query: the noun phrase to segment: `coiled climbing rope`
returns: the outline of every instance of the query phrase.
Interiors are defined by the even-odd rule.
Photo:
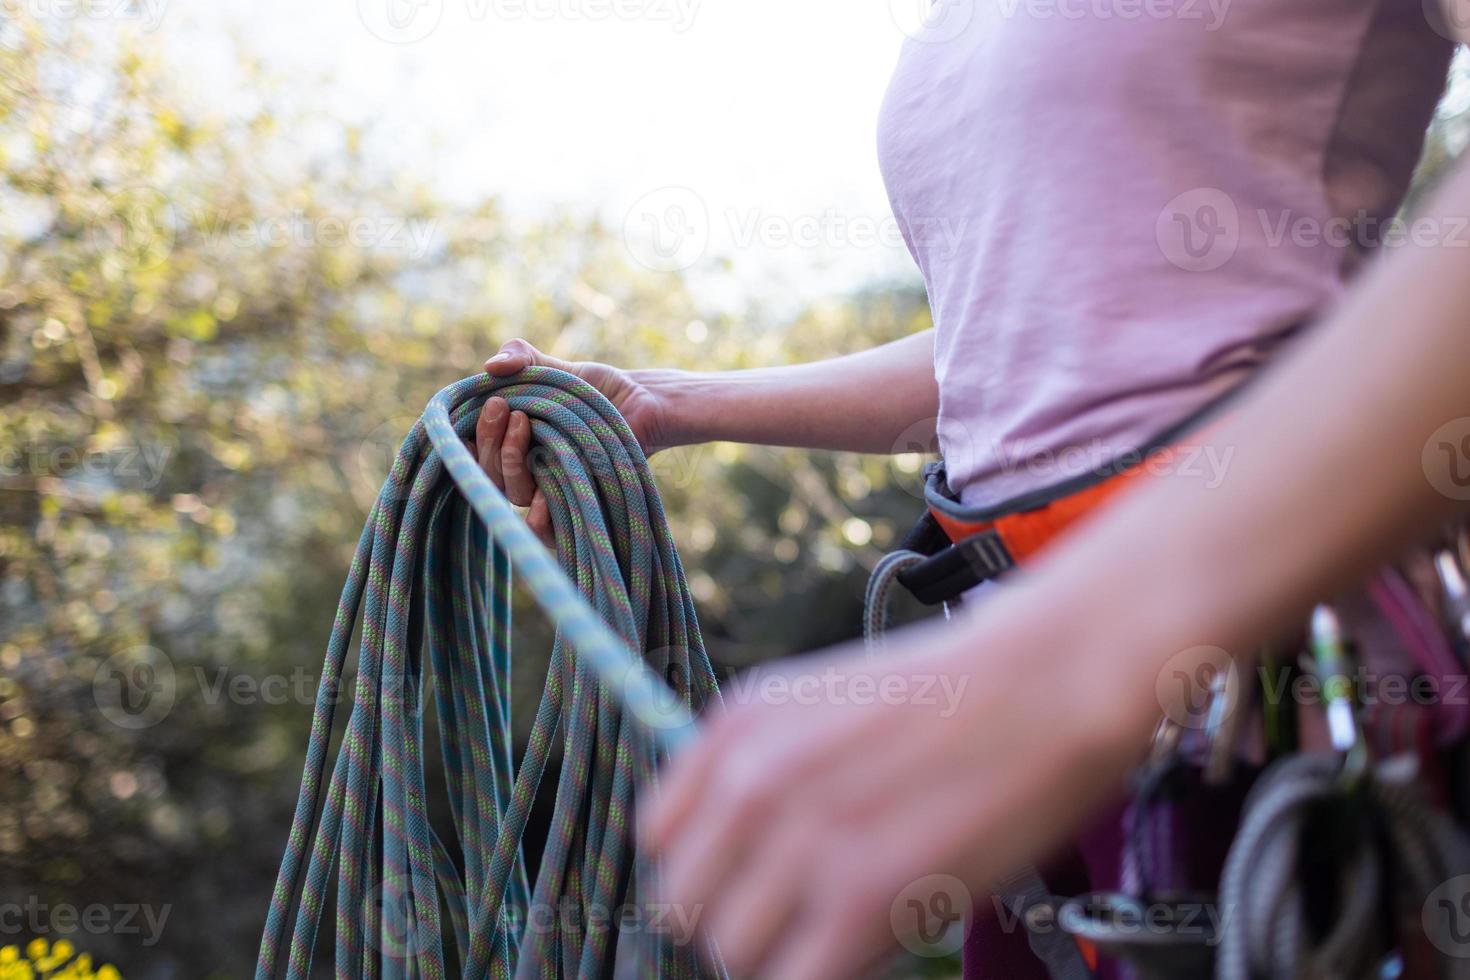
[[[402,444],[360,539],[338,607],[314,712],[300,795],[262,938],[256,978],[309,976],[318,931],[329,901],[335,905],[335,964],[337,977],[596,977],[627,974],[684,977],[704,975],[684,921],[653,905],[651,863],[636,855],[629,821],[635,791],[653,778],[658,757],[693,735],[693,717],[718,693],[684,576],[645,457],[624,420],[602,394],[565,372],[532,366],[510,378],[470,377],[440,390]],[[530,418],[537,476],[555,528],[556,556],[551,556],[465,448],[484,400],[494,393]],[[546,684],[524,757],[513,765],[510,709],[512,568],[557,627]],[[563,756],[549,838],[532,886],[521,844],[532,803],[559,738]],[[433,702],[452,832],[444,839],[430,820],[424,706]],[[335,713],[359,609],[362,625],[350,715],[327,780]]]
[[[1218,904],[1228,918],[1217,952],[1216,980],[1247,980],[1259,977],[1337,978],[1390,975],[1376,968],[1373,959],[1382,944],[1380,899],[1386,895],[1417,924],[1427,897],[1439,886],[1470,868],[1470,845],[1448,816],[1434,809],[1410,774],[1399,778],[1370,771],[1357,789],[1344,788],[1341,757],[1330,753],[1306,753],[1282,758],[1253,787],[1222,875]],[[1312,925],[1311,904],[1321,907],[1327,896],[1305,887],[1300,864],[1305,848],[1326,829],[1339,838],[1332,868],[1318,868],[1334,905],[1329,921]],[[1470,978],[1470,961],[1455,955],[1436,955],[1435,972],[1443,978]],[[1460,943],[1433,936],[1431,954],[1460,949]]]

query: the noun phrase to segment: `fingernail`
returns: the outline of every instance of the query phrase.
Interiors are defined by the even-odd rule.
[[[510,359],[511,355],[509,352],[502,352],[495,355],[486,361],[486,366],[493,364],[505,362]]]

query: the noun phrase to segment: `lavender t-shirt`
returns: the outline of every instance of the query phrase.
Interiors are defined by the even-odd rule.
[[[1389,221],[1401,202],[1444,81],[1453,45],[1431,28],[1420,0],[938,0],[926,28],[906,42],[881,111],[879,159],[895,215],[924,278],[936,327],[935,362],[941,397],[939,431],[952,485],[966,503],[987,504],[1058,481],[1122,455],[1244,378],[1300,326],[1332,303],[1364,256],[1404,231]]]

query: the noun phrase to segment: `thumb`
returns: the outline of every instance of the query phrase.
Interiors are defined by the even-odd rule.
[[[488,359],[484,365],[484,370],[491,375],[501,377],[513,374],[529,366],[541,366],[553,368],[577,374],[576,365],[541,352],[526,340],[517,338],[506,342],[497,354]]]

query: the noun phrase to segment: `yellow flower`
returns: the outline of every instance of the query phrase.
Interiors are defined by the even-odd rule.
[[[96,972],[92,971],[92,956],[84,953],[72,958],[76,953],[75,947],[69,940],[60,940],[50,947],[44,939],[35,939],[26,945],[24,960],[16,945],[0,947],[0,980],[122,980],[119,970],[110,965],[105,965]]]

